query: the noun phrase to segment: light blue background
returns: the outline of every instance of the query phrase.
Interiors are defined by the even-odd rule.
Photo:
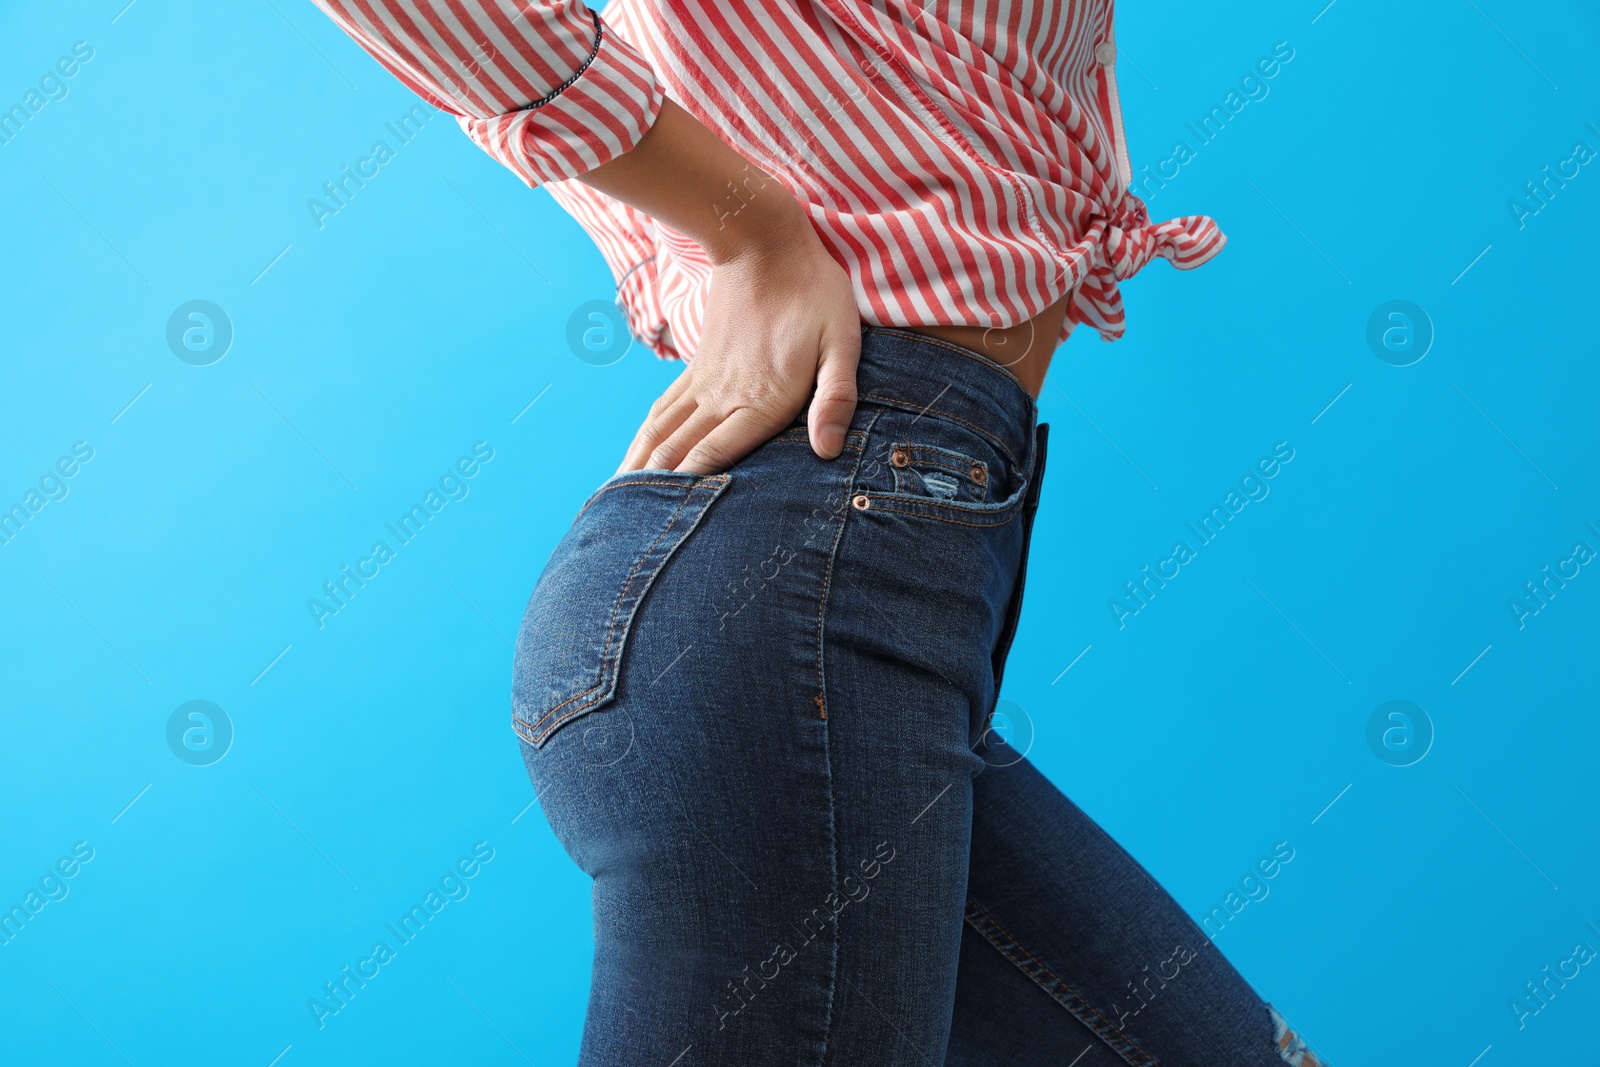
[[[95,455],[0,553],[4,662],[0,906],[18,902],[78,840],[95,856],[0,953],[0,1062],[98,1064],[569,1063],[575,1058],[589,967],[587,888],[538,813],[509,724],[510,641],[542,563],[586,493],[611,473],[650,401],[678,371],[638,346],[613,367],[588,366],[564,342],[569,312],[614,291],[598,254],[545,193],[529,191],[439,117],[318,231],[305,204],[414,100],[304,0],[5,3],[0,10],[0,103],[9,108],[80,39],[95,55],[0,153],[4,377],[0,397],[0,504],[10,506],[79,440]],[[1281,40],[1296,56],[1150,203],[1153,215],[1213,214],[1231,240],[1216,261],[1188,275],[1157,263],[1126,287],[1130,333],[1114,347],[1081,333],[1059,354],[1041,405],[1054,433],[1023,618],[1005,689],[1036,728],[1033,758],[1201,918],[1282,840],[1296,855],[1217,942],[1334,1064],[1533,1065],[1591,1055],[1600,1012],[1600,967],[1588,966],[1520,1030],[1508,1002],[1582,941],[1600,949],[1595,648],[1600,572],[1587,566],[1520,630],[1508,602],[1581,541],[1599,549],[1594,295],[1600,168],[1588,165],[1520,228],[1508,202],[1581,141],[1600,150],[1596,12],[1586,4],[1297,2],[1128,5],[1119,18],[1119,79],[1135,168],[1159,160]],[[319,632],[305,604],[480,440],[495,450],[469,487]],[[319,1032],[305,1004],[481,840],[495,850],[469,887]],[[1107,604],[1281,440],[1296,453],[1257,501],[1120,630]],[[168,715],[191,698],[221,705],[237,732],[227,757],[207,768],[180,763],[164,739]],[[220,363],[188,366],[166,348],[167,317],[191,298],[225,307],[237,335]],[[1437,734],[1421,763],[1393,768],[1367,747],[1367,717],[1391,698],[1420,704]],[[1438,335],[1424,360],[1395,368],[1368,349],[1367,317],[1391,298],[1422,306]]]

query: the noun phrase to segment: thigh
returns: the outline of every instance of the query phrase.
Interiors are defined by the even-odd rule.
[[[840,916],[837,993],[828,1063],[840,1067],[927,1067],[941,1062],[948,1040],[960,964],[973,814],[973,781],[984,765],[972,748],[992,704],[996,681],[994,654],[1004,632],[1023,539],[1025,486],[1003,460],[965,433],[917,412],[890,411],[873,423],[864,468],[852,484],[868,498],[848,516],[831,578],[825,639],[826,696],[837,849],[842,871],[860,875],[860,861],[879,849],[895,856],[863,890],[871,893]],[[951,487],[957,476],[970,477],[975,456],[989,470],[990,502],[979,507]]]
[[[1204,1067],[1221,1062],[1249,1067],[1316,1066],[1318,1062],[1150,874],[1019,754],[990,735],[978,745],[987,765],[974,782],[974,816],[965,936],[949,1059],[950,1067],[1031,1067],[1075,1062],[1082,1067],[1127,1063],[1139,1067]]]

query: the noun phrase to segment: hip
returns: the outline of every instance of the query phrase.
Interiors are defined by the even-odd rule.
[[[1013,377],[973,352],[899,331],[873,329],[864,333],[858,404],[841,455],[824,461],[810,449],[803,424],[781,431],[727,471],[712,476],[647,468],[614,476],[593,493],[553,552],[531,596],[518,642],[513,684],[513,726],[536,749],[569,724],[621,700],[663,706],[690,703],[708,683],[730,686],[827,716],[830,650],[848,650],[849,661],[933,672],[968,693],[977,731],[990,713],[1017,618],[1033,515],[1037,509],[1047,427],[1037,423],[1032,399]]]

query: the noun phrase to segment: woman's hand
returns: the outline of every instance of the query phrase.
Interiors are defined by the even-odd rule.
[[[746,212],[759,205],[767,210],[744,221],[751,236],[715,250],[701,344],[681,374],[653,405],[616,473],[653,467],[706,474],[723,471],[792,422],[810,396],[808,423],[812,449],[827,460],[839,455],[856,405],[856,371],[860,349],[860,319],[848,276],[826,250],[799,205],[774,181],[756,192]]]
[[[616,473],[650,467],[712,474],[727,468],[792,421],[816,386],[808,417],[812,448],[825,459],[838,456],[856,403],[855,374],[860,348],[860,320],[848,276],[823,246],[803,208],[775,178],[758,170],[711,130],[668,97],[650,129],[632,149],[581,175],[583,182],[638,209],[701,245],[713,264],[701,341],[685,370],[654,405]]]

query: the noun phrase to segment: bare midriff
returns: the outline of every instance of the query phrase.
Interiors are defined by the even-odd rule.
[[[1030,320],[1005,328],[990,328],[956,325],[923,325],[898,327],[908,331],[924,334],[976,351],[1004,367],[1015,376],[1036,400],[1040,395],[1046,373],[1055,349],[1065,315],[1068,297],[1063,298]]]

